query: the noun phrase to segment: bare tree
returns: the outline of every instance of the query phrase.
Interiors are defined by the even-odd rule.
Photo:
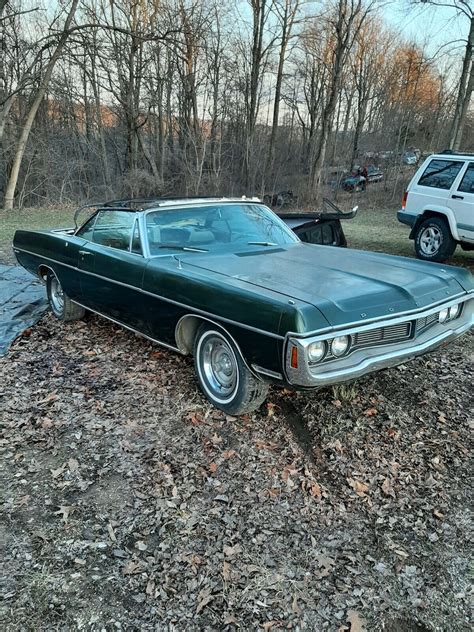
[[[64,22],[73,4],[52,0],[48,13],[27,0],[0,0],[0,137],[0,189],[3,193],[10,178],[9,205],[34,204],[39,200],[70,200],[120,195],[193,194],[242,194],[277,183],[312,201],[321,193],[324,172],[333,180],[367,151],[394,150],[386,180],[399,169],[397,153],[409,146],[434,149],[447,145],[457,97],[450,82],[456,62],[435,54],[430,60],[416,45],[385,29],[383,17],[371,11],[384,0],[321,0],[318,6],[298,0],[250,0],[238,6],[213,0],[82,0],[68,28]],[[472,129],[469,101],[464,98],[459,119]],[[463,94],[472,92],[472,61]],[[467,150],[473,142],[465,132],[463,142]],[[462,0],[442,0],[452,6]]]
[[[333,118],[337,103],[344,68],[355,39],[363,26],[368,15],[375,5],[374,0],[366,3],[362,0],[337,0],[332,14],[327,19],[327,24],[334,42],[330,56],[331,76],[328,86],[326,100],[322,112],[319,133],[317,143],[313,143],[311,166],[311,186],[313,193],[317,194],[321,181],[321,172],[325,161],[327,146],[332,128]]]
[[[8,210],[13,208],[14,197],[21,165],[31,129],[40,105],[46,92],[55,66],[63,50],[69,35],[69,29],[73,20],[79,1],[80,0],[72,0],[61,34],[52,54],[47,64],[34,99],[23,125],[17,144],[14,158],[5,194],[4,203],[4,208]]]
[[[284,65],[285,65],[288,46],[290,40],[300,4],[300,0],[280,0],[274,4],[274,10],[278,18],[279,26],[279,45],[278,66],[277,70],[273,110],[273,115],[271,131],[268,151],[267,166],[266,170],[267,174],[271,174],[273,167],[275,143],[278,128]]]
[[[447,7],[451,8],[460,16],[467,18],[470,24],[463,60],[461,73],[458,86],[457,96],[449,141],[449,146],[451,149],[458,150],[461,144],[463,131],[469,106],[472,96],[474,88],[474,63],[473,59],[474,39],[474,7],[471,0],[411,0],[412,4],[416,5],[421,4],[430,5],[434,7]]]

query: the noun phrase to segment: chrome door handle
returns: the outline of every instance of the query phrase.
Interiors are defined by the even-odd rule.
[[[85,256],[86,255],[92,255],[93,253],[86,251],[82,250],[79,250],[78,253]]]

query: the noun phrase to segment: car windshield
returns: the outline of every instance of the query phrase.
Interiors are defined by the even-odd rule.
[[[164,254],[165,250],[205,251],[221,249],[229,249],[229,247],[256,246],[267,247],[294,243],[299,241],[295,234],[271,211],[263,205],[255,204],[223,204],[195,207],[149,211],[146,215],[147,236],[151,255]]]

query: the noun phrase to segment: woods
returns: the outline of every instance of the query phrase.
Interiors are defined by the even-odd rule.
[[[406,148],[419,147],[423,153],[446,148],[473,150],[474,122],[470,104],[473,86],[473,11],[465,0],[448,1],[466,34],[456,55],[433,54],[388,27],[379,0],[327,0],[318,4],[296,0],[250,0],[237,3],[197,0],[75,0],[43,6],[24,0],[0,0],[0,204],[7,208],[126,196],[169,195],[262,195],[291,187],[304,201],[317,199],[335,171],[352,167],[383,151],[396,166]],[[405,6],[428,4],[407,1]]]

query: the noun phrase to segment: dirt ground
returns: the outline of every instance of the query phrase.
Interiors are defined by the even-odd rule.
[[[268,403],[252,416],[231,418],[210,407],[196,387],[191,360],[163,350],[99,318],[90,316],[83,322],[60,324],[49,314],[15,343],[9,355],[0,361],[0,404],[2,419],[2,518],[3,566],[1,621],[4,630],[288,630],[365,630],[412,631],[469,629],[470,483],[469,441],[473,423],[472,368],[473,336],[468,336],[443,351],[347,386],[306,394],[272,390]]]
[[[1,541],[2,549],[0,628],[7,631],[78,630],[264,630],[428,632],[469,630],[472,536],[471,438],[474,421],[472,387],[474,335],[469,335],[439,352],[349,385],[308,394],[272,389],[267,403],[254,415],[232,418],[212,408],[198,391],[191,360],[168,352],[92,314],[82,321],[60,325],[49,313],[34,328],[27,330],[0,362]],[[365,224],[380,225],[369,240],[369,247],[394,252],[412,249],[389,210],[370,216],[365,212],[347,228],[350,244],[364,247]],[[11,261],[9,234],[0,239],[0,257]],[[470,266],[473,260],[461,253],[458,264]]]

